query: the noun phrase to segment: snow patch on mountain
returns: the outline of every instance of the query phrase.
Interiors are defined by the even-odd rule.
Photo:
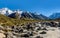
[[[7,13],[9,14],[13,13],[13,11],[7,8],[4,8],[0,9],[0,14],[4,14],[3,15]]]

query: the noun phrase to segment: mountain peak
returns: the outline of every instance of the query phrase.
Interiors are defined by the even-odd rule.
[[[7,13],[8,11],[8,15],[9,14],[13,13],[13,11],[7,8],[4,8],[0,9],[0,14],[4,14],[3,15]]]
[[[22,11],[18,9],[14,11],[13,11],[8,8],[4,8],[0,9],[0,14],[1,14],[5,15],[9,17],[16,18],[16,17],[19,18],[23,18],[36,19],[47,19],[47,17],[43,15],[38,15],[37,12],[31,13],[33,12],[26,11]]]
[[[52,18],[50,19],[53,19],[60,18],[60,13],[54,13],[48,17]]]
[[[4,10],[9,10],[9,8],[1,8]]]
[[[14,11],[20,14],[23,12],[24,11],[22,11],[18,9],[19,10]]]

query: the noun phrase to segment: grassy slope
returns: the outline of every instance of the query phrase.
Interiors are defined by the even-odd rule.
[[[7,25],[15,25],[20,24],[18,25],[24,24],[37,22],[44,22],[48,21],[46,22],[55,21],[60,21],[60,19],[54,20],[35,20],[27,18],[21,19],[16,18],[18,19],[15,18],[10,18],[6,16],[0,14],[0,24]]]
[[[8,17],[0,14],[0,24],[3,24],[1,23],[8,25],[14,25],[13,22],[10,21],[12,21],[11,18]]]
[[[38,22],[38,20],[34,20],[28,19],[24,18],[26,19],[16,19],[10,18],[6,16],[0,14],[0,24],[4,23],[2,24],[5,25],[15,25],[19,24],[19,25],[28,23],[37,22]]]

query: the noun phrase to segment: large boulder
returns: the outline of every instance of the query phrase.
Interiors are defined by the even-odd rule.
[[[0,33],[0,38],[5,38],[6,36],[2,33]]]
[[[25,33],[20,35],[22,37],[29,37],[29,35]]]
[[[42,38],[44,37],[38,36],[34,37],[37,38]]]
[[[47,32],[43,31],[39,34],[47,34],[45,33]]]

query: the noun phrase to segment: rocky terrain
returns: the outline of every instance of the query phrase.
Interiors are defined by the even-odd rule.
[[[60,38],[60,21],[59,23],[60,19],[60,15],[58,14],[57,14],[58,19],[52,19],[48,17],[44,16],[46,15],[39,14],[39,15],[28,11],[14,10],[14,11],[7,8],[3,8],[1,9],[0,10],[0,38]],[[52,15],[51,17],[56,15],[56,14]],[[58,18],[58,16],[59,16],[59,17]],[[54,16],[54,18],[55,18],[55,17]]]
[[[0,38],[60,38],[60,22],[37,22],[33,23],[28,23],[24,25],[25,24],[21,25],[14,25],[10,26],[6,25],[0,25]]]

